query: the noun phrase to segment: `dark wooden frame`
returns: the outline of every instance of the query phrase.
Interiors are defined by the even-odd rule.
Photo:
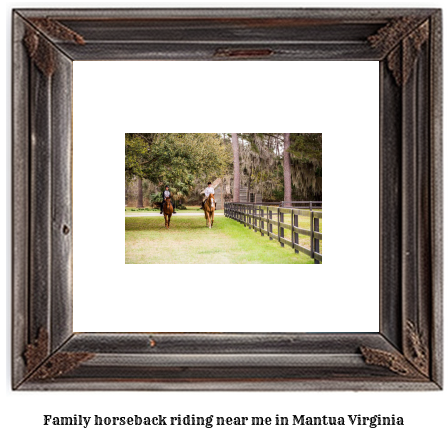
[[[436,9],[257,9],[31,10],[14,10],[13,16],[13,388],[27,390],[71,389],[206,390],[427,390],[442,388],[442,62],[441,11]],[[71,198],[72,104],[72,61],[102,59],[241,60],[379,60],[380,104],[380,329],[379,333],[72,333],[72,205]]]

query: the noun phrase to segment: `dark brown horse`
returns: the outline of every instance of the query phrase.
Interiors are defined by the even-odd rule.
[[[214,219],[214,215],[216,203],[215,204],[214,194],[210,194],[204,204],[204,209],[206,222],[206,226],[207,226],[211,229],[213,225]]]
[[[170,219],[173,213],[173,206],[172,206],[170,197],[166,197],[164,205],[163,210],[165,221],[165,226],[168,230],[169,229],[170,221]]]

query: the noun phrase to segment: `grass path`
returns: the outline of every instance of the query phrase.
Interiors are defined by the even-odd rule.
[[[125,214],[126,216],[131,215],[136,215],[142,213],[157,213],[160,211],[159,208],[146,207],[142,208],[130,207],[125,207]],[[199,204],[198,206],[186,206],[186,208],[181,210],[179,209],[176,210],[178,214],[183,214],[196,212],[197,213],[203,212],[202,211]],[[218,209],[220,210],[216,210],[216,212],[224,212],[224,209]]]
[[[173,219],[169,230],[165,230],[163,217],[125,217],[125,263],[130,264],[177,263],[236,263],[240,264],[255,263],[291,263],[312,264],[313,260],[302,253],[296,254],[289,248],[281,248],[278,243],[247,228],[235,221],[221,216],[215,220],[214,226],[211,230],[207,228],[203,217],[175,215]]]
[[[125,217],[160,217],[158,216],[163,217],[160,213],[161,212],[143,212],[141,213],[125,214]],[[205,213],[201,212],[178,212],[180,213],[175,213],[177,214],[185,216],[198,216],[203,217]],[[221,211],[216,211],[215,213],[215,217],[224,215],[224,213],[221,209]],[[178,216],[173,216],[176,217]]]

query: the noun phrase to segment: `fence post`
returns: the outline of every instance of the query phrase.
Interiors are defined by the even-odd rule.
[[[280,227],[279,222],[280,224],[280,218],[279,207],[277,207],[277,239],[279,242],[280,238]]]
[[[280,224],[280,238],[284,238],[284,230],[285,230]],[[280,218],[281,222],[284,222],[284,213],[280,213]],[[281,247],[284,247],[284,243],[280,242],[282,243],[280,243]]]
[[[290,219],[291,227],[291,246],[294,250],[294,216],[293,209],[291,206],[291,221]]]
[[[253,208],[254,206],[254,232],[258,232],[257,231],[256,227],[258,226],[257,221],[257,207],[254,203]]]
[[[251,205],[248,205],[248,210],[249,214],[248,219],[249,225],[249,229],[251,229],[253,224],[253,210]]]
[[[263,221],[264,215],[264,211],[260,206],[260,233],[263,238],[264,234],[263,232],[264,230],[264,219]]]
[[[256,207],[253,203],[252,208],[252,224],[254,232],[256,232],[256,228],[255,228],[257,224],[256,217]]]
[[[310,242],[311,258],[315,259],[314,258],[314,247],[315,249],[314,242],[314,228],[315,224],[314,219],[314,213],[315,212],[311,211],[310,218],[310,232],[311,230]]]
[[[277,238],[279,244],[280,242],[280,207],[277,207]]]
[[[294,235],[294,243],[298,244],[299,242],[299,236],[298,232],[295,232]],[[295,214],[294,217],[294,226],[297,227],[298,227],[298,214]],[[295,249],[295,253],[299,253],[299,250]]]
[[[313,254],[317,252],[317,253],[321,252],[319,250],[320,243],[319,245],[319,239],[315,238],[314,239],[314,249]],[[314,223],[313,238],[314,236],[314,231],[319,232],[319,218],[317,217],[315,218],[314,219]],[[314,259],[314,264],[320,264],[320,262],[316,259]]]
[[[255,226],[256,226],[255,209],[255,205],[253,205],[251,206],[252,210],[252,226],[255,233],[256,231]]]
[[[248,206],[249,214],[249,229],[251,229],[253,225],[253,210],[252,205],[250,205]]]
[[[273,230],[272,229],[272,224],[269,220],[273,219],[272,218],[272,210],[271,212],[270,207],[268,207],[268,220],[269,232],[269,236],[270,240],[274,240],[273,239],[271,235]]]
[[[254,229],[255,222],[254,217],[254,206],[252,205],[250,206],[251,214],[250,218],[251,220],[251,228]]]

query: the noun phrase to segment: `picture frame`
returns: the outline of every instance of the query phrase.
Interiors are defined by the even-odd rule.
[[[442,20],[440,9],[17,9],[13,11],[13,273],[13,315],[12,388],[22,390],[439,390],[443,387],[442,314]],[[161,59],[214,61],[251,60],[370,60],[379,62],[380,94],[380,329],[378,333],[74,333],[72,327],[72,61],[77,60],[157,60]]]

